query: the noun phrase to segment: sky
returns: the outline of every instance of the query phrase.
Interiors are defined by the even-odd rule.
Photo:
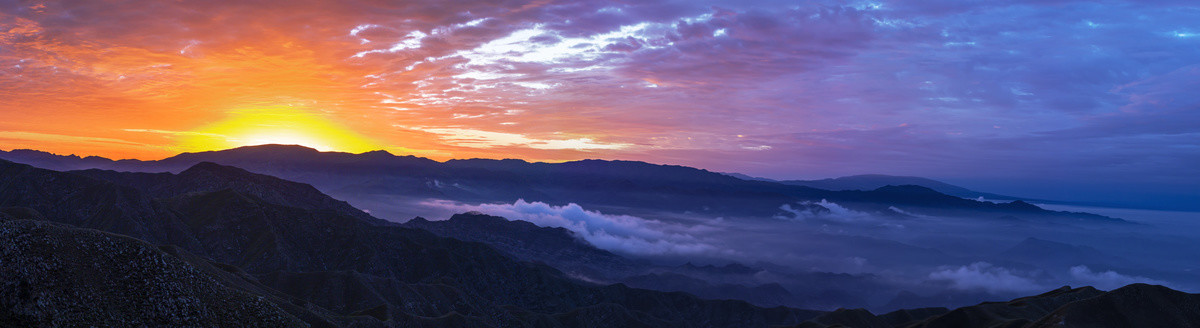
[[[32,148],[57,153],[157,160],[180,152],[222,149],[260,143],[296,143],[324,150],[359,152],[376,149],[437,159],[484,157],[558,161],[592,158],[638,160],[783,179],[820,178],[869,173],[926,176],[989,191],[1061,199],[1200,201],[1200,38],[1200,7],[1189,1],[543,1],[20,1],[0,0],[0,149]]]

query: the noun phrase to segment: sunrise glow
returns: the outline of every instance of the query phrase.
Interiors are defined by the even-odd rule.
[[[142,159],[166,158],[177,153],[265,143],[301,144],[323,150],[358,152],[376,149],[443,160],[458,158],[514,158],[553,162],[597,158],[678,164],[781,178],[810,178],[872,173],[969,178],[985,168],[997,185],[1018,179],[1053,179],[1083,183],[1101,177],[1123,183],[1195,181],[1183,150],[1195,147],[1196,116],[1195,13],[1152,4],[1109,5],[1081,2],[1046,5],[999,4],[986,10],[939,4],[837,1],[800,4],[759,1],[714,4],[705,2],[658,3],[595,1],[561,2],[369,2],[301,1],[280,5],[247,5],[235,1],[173,2],[121,5],[52,1],[4,4],[0,14],[0,149],[32,148],[56,153]],[[1132,158],[1156,158],[1115,166]]]
[[[384,146],[306,109],[286,107],[269,107],[231,111],[228,118],[210,125],[203,126],[193,131],[181,133],[180,142],[177,146],[180,151],[191,152],[217,150],[253,145],[272,144],[300,145],[324,151],[337,151],[358,153],[386,148]]]

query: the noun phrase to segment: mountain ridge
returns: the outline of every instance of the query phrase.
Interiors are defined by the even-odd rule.
[[[634,289],[621,285],[595,286],[573,281],[549,266],[514,260],[484,244],[439,237],[425,231],[392,225],[381,225],[332,210],[291,208],[229,188],[183,192],[168,198],[150,199],[137,189],[72,173],[50,171],[0,160],[0,185],[20,184],[24,187],[14,192],[0,192],[0,204],[50,210],[114,205],[118,209],[132,205],[106,203],[103,198],[85,197],[89,193],[66,195],[79,182],[127,190],[132,196],[168,210],[183,228],[187,251],[245,270],[253,279],[323,313],[333,311],[334,315],[322,318],[343,324],[370,317],[384,320],[388,325],[517,326],[561,325],[558,320],[608,320],[613,315],[633,308],[642,313],[622,318],[683,327],[709,322],[714,326],[739,326],[739,322],[760,326],[796,322],[820,312],[785,308],[760,308],[741,301],[702,300],[687,294]],[[98,226],[117,233],[139,233],[139,226]],[[80,222],[65,215],[46,215],[48,220]],[[173,244],[173,238],[166,237],[156,243]],[[130,213],[118,211],[112,215],[121,218]],[[38,198],[52,198],[53,202],[37,202]],[[165,174],[150,177],[168,180]],[[228,170],[240,174],[251,174],[240,170]],[[418,299],[420,306],[407,305]],[[240,180],[252,181],[253,175]],[[105,194],[107,188],[94,193]]]
[[[827,200],[862,211],[888,213],[891,206],[940,215],[989,215],[993,212],[1050,218],[1056,217],[1117,222],[1122,220],[1093,215],[1064,212],[998,207],[995,203],[944,199],[957,204],[954,210],[926,208],[930,203],[912,203],[902,199],[888,199],[879,188],[869,191],[834,191],[763,181],[749,181],[698,168],[630,161],[587,160],[557,163],[481,159],[438,161],[412,156],[396,156],[386,153],[355,154],[336,152],[323,152],[301,146],[264,145],[242,147],[226,150],[181,154],[157,161],[112,161],[101,169],[135,171],[179,172],[199,162],[211,162],[245,168],[253,171],[311,184],[352,202],[366,202],[381,195],[393,195],[412,199],[427,198],[472,203],[514,202],[519,199],[564,205],[570,203],[633,215],[646,213],[644,209],[734,217],[771,217],[779,215],[781,205]],[[414,213],[388,213],[392,220],[412,218]]]
[[[777,180],[777,182],[790,185],[806,186],[820,189],[835,190],[871,190],[890,185],[898,186],[903,185],[915,185],[925,187],[945,194],[963,198],[973,199],[981,197],[992,200],[1032,200],[1031,198],[1010,196],[977,191],[928,178],[912,176],[902,176],[878,174],[861,174],[840,177],[815,180]]]

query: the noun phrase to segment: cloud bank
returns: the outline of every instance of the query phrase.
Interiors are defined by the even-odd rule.
[[[805,201],[798,204],[795,208],[790,204],[781,205],[780,209],[786,214],[776,218],[795,220],[818,219],[824,219],[849,222],[866,220],[871,219],[871,215],[867,213],[851,210],[833,202],[823,199],[818,202]]]
[[[608,215],[595,211],[589,211],[574,203],[562,206],[556,206],[541,202],[527,202],[522,199],[510,204],[488,204],[472,205],[440,201],[430,201],[432,205],[450,209],[459,212],[476,211],[491,215],[504,217],[510,220],[523,220],[545,227],[562,227],[574,232],[577,236],[602,249],[633,255],[662,255],[666,254],[691,255],[725,252],[716,246],[708,244],[687,232],[695,227],[687,227],[626,215]]]
[[[1072,267],[1069,270],[1070,276],[1077,281],[1083,284],[1090,285],[1102,290],[1111,290],[1135,283],[1157,284],[1162,285],[1167,284],[1166,282],[1145,277],[1124,275],[1111,270],[1101,272],[1093,271],[1086,266],[1081,265]]]
[[[928,278],[932,280],[949,282],[951,288],[962,290],[981,290],[993,293],[1023,293],[1040,291],[1046,289],[1035,281],[1028,272],[1023,272],[993,265],[987,262],[976,262],[969,265],[954,267],[947,267],[929,274]]]

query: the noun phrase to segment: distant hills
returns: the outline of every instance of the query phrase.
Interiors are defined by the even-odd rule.
[[[906,176],[897,176],[873,174],[866,174],[816,180],[788,180],[778,181],[779,183],[830,190],[872,190],[887,186],[915,185],[931,189],[947,195],[970,199],[983,198],[991,200],[1030,200],[1026,198],[1009,196],[976,191],[927,178]]]
[[[586,160],[560,163],[532,163],[519,160],[497,160],[475,159],[440,162],[413,156],[397,156],[381,151],[358,154],[323,152],[301,146],[263,145],[208,152],[186,153],[156,161],[121,160],[115,161],[92,157],[83,158],[23,150],[0,152],[0,158],[56,169],[95,169],[143,172],[180,172],[198,163],[209,162],[233,166],[309,184],[354,204],[383,204],[370,208],[373,214],[401,222],[415,216],[410,207],[387,205],[400,203],[397,199],[438,199],[469,203],[511,203],[519,199],[562,205],[572,203],[612,213],[639,215],[665,211],[729,217],[768,217],[796,215],[780,209],[785,204],[817,213],[827,210],[811,203],[826,200],[854,210],[881,215],[924,215],[992,218],[1006,216],[1035,220],[1095,220],[1109,222],[1123,222],[1119,219],[1090,214],[1048,211],[1018,200],[1010,203],[981,202],[942,192],[934,187],[969,196],[987,195],[919,178],[867,176],[822,182],[779,182],[747,180],[696,168],[629,161]],[[807,183],[832,188],[826,189],[803,185]],[[843,187],[876,187],[864,190]]]
[[[972,199],[982,198],[990,200],[1020,200],[1033,201],[1029,198],[1010,196],[977,191],[927,178],[908,176],[899,176],[876,174],[868,174],[813,180],[777,180],[751,176],[739,173],[722,173],[730,176],[745,180],[773,182],[789,185],[801,186],[836,191],[845,191],[852,190],[867,191],[889,186],[913,185],[928,188],[941,193],[958,197]]]

